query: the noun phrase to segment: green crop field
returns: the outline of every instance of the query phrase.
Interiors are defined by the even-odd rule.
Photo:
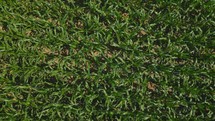
[[[0,120],[3,121],[15,120],[20,121],[38,121],[42,120],[51,121],[75,121],[96,120],[100,121],[107,120],[119,120],[137,121],[148,120],[155,121],[160,120],[185,121],[190,120],[209,121],[215,120],[215,4],[215,0],[0,0]]]

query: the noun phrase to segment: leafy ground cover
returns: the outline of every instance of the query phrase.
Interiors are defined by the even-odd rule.
[[[42,120],[214,120],[215,88],[214,80],[215,70],[214,62],[215,58],[215,4],[214,0],[141,0],[108,0],[104,2],[96,0],[0,0],[0,120]]]

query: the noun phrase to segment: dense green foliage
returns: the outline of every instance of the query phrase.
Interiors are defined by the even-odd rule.
[[[0,0],[0,120],[77,120],[148,120],[214,120],[215,86],[214,82],[215,74],[215,4],[214,0],[108,0],[104,2],[96,0]]]

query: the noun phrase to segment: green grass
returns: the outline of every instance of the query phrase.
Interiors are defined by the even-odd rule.
[[[215,63],[215,0],[209,0],[110,0],[106,2],[100,2],[100,0],[32,0],[0,0],[0,120],[90,120],[206,120],[215,120],[214,108],[215,100]]]

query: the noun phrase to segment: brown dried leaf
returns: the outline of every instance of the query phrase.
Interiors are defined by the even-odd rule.
[[[94,57],[98,56],[100,53],[97,51],[93,51],[95,52],[91,52],[91,55]]]
[[[65,48],[61,51],[61,55],[68,56],[69,54],[69,49]]]
[[[146,35],[147,33],[143,30],[141,30],[140,33],[142,35]]]
[[[31,32],[33,31],[29,30],[27,32],[26,30],[26,35],[29,36],[33,33]]]
[[[153,82],[148,82],[147,87],[149,90],[154,91],[156,90],[156,84],[152,83]]]
[[[112,58],[113,57],[111,53],[107,53],[108,58]]]
[[[78,21],[75,25],[77,26],[75,27],[82,28],[83,27],[83,23],[80,21]]]
[[[122,16],[126,18],[127,17],[130,15],[127,13],[123,13]]]
[[[105,51],[105,56],[109,58],[112,58],[113,56],[113,54],[109,51]]]
[[[143,36],[147,34],[144,30],[141,30],[137,35],[138,38]]]
[[[43,53],[46,54],[51,54],[52,52],[52,50],[46,47],[45,46],[42,50]]]

